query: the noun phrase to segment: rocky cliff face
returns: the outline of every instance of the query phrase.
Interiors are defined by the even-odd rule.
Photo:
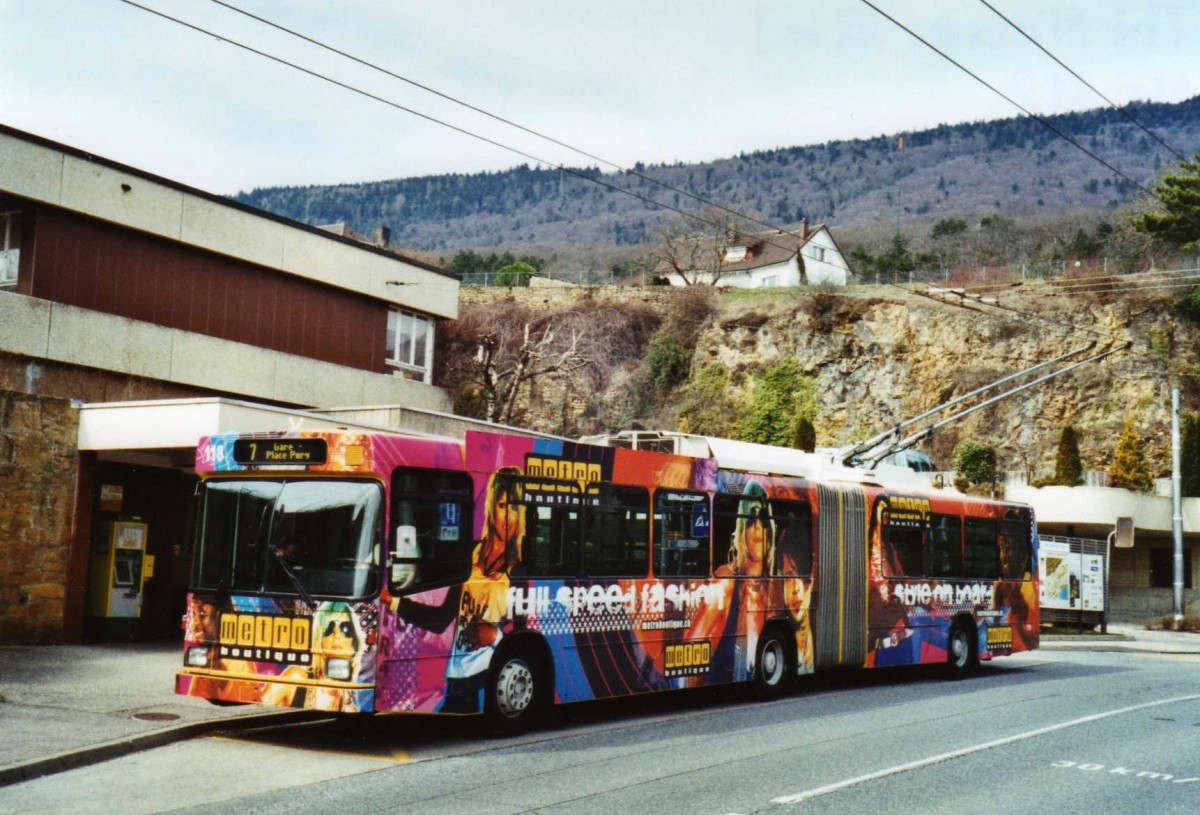
[[[1037,376],[1114,348],[1130,347],[1001,401],[943,428],[921,445],[942,469],[952,468],[951,451],[960,439],[975,438],[995,446],[1001,469],[1025,473],[1034,478],[1052,473],[1061,428],[1069,422],[1079,433],[1084,468],[1105,470],[1127,414],[1134,414],[1155,474],[1170,468],[1170,387],[1174,378],[1184,387],[1184,407],[1195,407],[1195,389],[1189,376],[1171,376],[1196,370],[1196,330],[1174,308],[1181,294],[1170,290],[1123,296],[1076,295],[1062,285],[1039,282],[1010,288],[996,296],[996,305],[940,302],[898,287],[877,286],[827,292],[799,293],[786,290],[728,293],[716,297],[717,312],[697,340],[692,363],[693,376],[706,364],[718,363],[730,372],[733,391],[749,397],[757,373],[788,358],[817,383],[816,431],[819,446],[843,445],[864,438],[1000,378],[1077,349],[1091,349],[1033,375]],[[577,405],[578,428],[588,433],[585,400],[547,396],[552,386],[543,383],[536,398],[554,406],[553,421],[531,402],[527,422],[542,429],[563,432],[562,407],[568,400]],[[672,292],[620,289],[587,291],[587,297],[619,297],[644,301],[670,315]],[[550,311],[585,294],[579,291],[553,294],[523,289],[515,295]],[[619,399],[618,389],[630,387],[624,380],[610,386],[599,399]],[[641,417],[645,426],[663,424],[662,415]]]

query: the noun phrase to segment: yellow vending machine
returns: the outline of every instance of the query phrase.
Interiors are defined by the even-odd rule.
[[[132,640],[137,638],[144,584],[153,574],[153,556],[147,556],[148,524],[136,521],[104,521],[94,544],[90,567],[86,627],[88,640]]]

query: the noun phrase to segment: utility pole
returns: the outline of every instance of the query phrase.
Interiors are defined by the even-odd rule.
[[[1184,616],[1184,568],[1181,491],[1181,449],[1180,426],[1180,390],[1175,386],[1172,390],[1172,495],[1173,499],[1172,528],[1174,541],[1173,576],[1173,604],[1174,626],[1175,630],[1181,630]]]

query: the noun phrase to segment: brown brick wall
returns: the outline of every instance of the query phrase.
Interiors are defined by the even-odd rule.
[[[77,437],[78,412],[67,400],[0,391],[0,642],[41,643],[62,641],[78,463]]]

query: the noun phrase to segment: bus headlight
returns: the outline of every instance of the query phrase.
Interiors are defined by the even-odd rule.
[[[209,663],[209,650],[207,646],[193,646],[188,649],[186,656],[186,664],[191,667],[207,667]]]
[[[341,681],[349,681],[351,678],[351,664],[350,660],[337,658],[331,658],[326,661],[326,674],[329,679]]]

